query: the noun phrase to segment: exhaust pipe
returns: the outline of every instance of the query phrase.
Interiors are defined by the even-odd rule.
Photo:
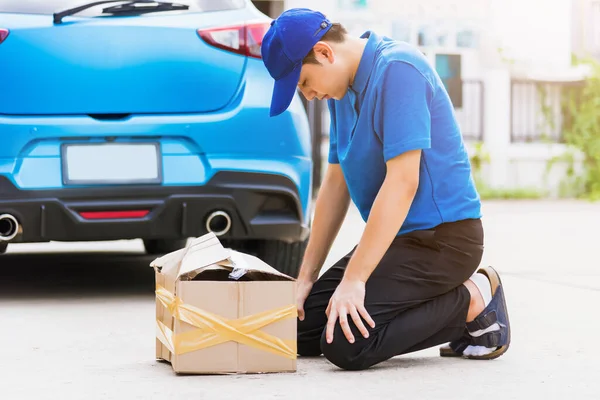
[[[207,231],[213,233],[217,236],[221,236],[225,234],[230,230],[231,226],[231,218],[227,212],[223,211],[214,211],[207,217],[206,222],[206,227]]]
[[[13,215],[7,214],[2,214],[0,217],[0,241],[9,241],[16,237],[19,231],[19,223],[17,219]]]

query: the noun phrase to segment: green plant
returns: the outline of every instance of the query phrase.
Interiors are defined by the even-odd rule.
[[[490,161],[490,157],[489,153],[485,148],[483,142],[479,141],[472,146],[474,150],[472,155],[470,156],[470,160],[474,178],[475,181],[481,180],[481,174],[482,166]]]
[[[478,191],[482,200],[500,199],[509,199],[513,200],[517,199],[521,200],[528,199],[540,199],[545,197],[547,193],[535,188],[519,188],[499,189],[491,188],[479,181]]]
[[[510,66],[513,66],[515,63],[515,59],[511,57],[506,55],[506,51],[503,47],[499,47],[498,49],[497,47],[497,51],[501,61],[506,64]]]
[[[549,160],[547,172],[558,162],[564,162],[567,166],[567,172],[560,188],[564,195],[570,195],[587,198],[591,200],[600,200],[600,67],[600,63],[593,59],[584,59],[575,61],[580,64],[589,66],[590,73],[581,85],[575,85],[565,88],[563,95],[562,106],[564,119],[563,128],[564,141],[570,150],[563,155]],[[576,153],[580,153],[582,157],[582,174],[577,174],[575,169]]]
[[[548,100],[548,85],[544,84],[536,84],[535,86],[539,99],[542,117],[543,117],[543,125],[537,124],[537,130],[541,131],[541,135],[539,139],[542,143],[549,143],[553,142],[551,135],[547,130],[548,129],[552,132],[554,132],[556,128],[556,123],[554,111]]]
[[[553,157],[548,161],[546,169],[546,174],[549,174],[552,168],[557,164],[562,163],[566,166],[565,175],[559,184],[558,193],[559,197],[581,197],[581,194],[585,192],[584,176],[578,175],[575,168],[576,158],[576,149],[570,146],[563,154]]]
[[[473,151],[470,159],[473,177],[478,192],[482,200],[499,199],[538,199],[544,197],[544,193],[534,188],[515,188],[501,189],[488,186],[482,176],[482,166],[490,162],[490,155],[482,142],[476,142],[473,146]]]

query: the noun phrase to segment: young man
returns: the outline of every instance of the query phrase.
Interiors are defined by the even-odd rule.
[[[420,52],[409,45],[367,32],[359,38],[350,37],[341,25],[332,23],[321,13],[306,9],[291,9],[273,21],[263,40],[262,59],[275,82],[270,115],[275,116],[286,110],[298,88],[307,99],[327,99],[331,116],[329,164],[317,199],[312,231],[298,278],[298,353],[302,356],[324,356],[340,368],[355,370],[367,368],[395,356],[451,342],[440,350],[441,355],[483,359],[497,358],[506,351],[510,342],[510,329],[502,285],[496,271],[490,267],[479,269],[484,243],[479,197],[472,180],[470,164],[449,97],[439,77]],[[355,203],[367,225],[358,245],[318,279],[319,272],[348,209],[351,200]]]

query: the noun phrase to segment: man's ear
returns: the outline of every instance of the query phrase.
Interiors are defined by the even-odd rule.
[[[326,61],[332,64],[335,60],[335,56],[332,47],[328,43],[323,41],[318,41],[313,48],[316,59],[322,64]]]

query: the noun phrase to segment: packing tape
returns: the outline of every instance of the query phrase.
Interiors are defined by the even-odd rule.
[[[229,320],[187,304],[160,285],[157,285],[156,292],[157,299],[168,309],[175,318],[194,326],[198,329],[175,335],[172,330],[163,323],[157,319],[157,338],[174,354],[182,354],[191,352],[229,341],[233,341],[266,351],[291,359],[295,359],[297,355],[296,340],[283,340],[259,330],[272,323],[297,316],[297,310],[296,305],[290,305],[271,310],[234,320]]]

